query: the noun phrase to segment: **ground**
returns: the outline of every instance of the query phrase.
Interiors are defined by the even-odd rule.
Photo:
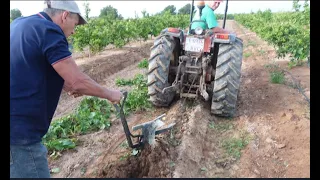
[[[277,84],[271,83],[266,65],[275,63],[295,77],[306,96],[310,99],[310,69],[306,66],[301,66],[288,69],[288,58],[280,59],[276,57],[275,49],[262,40],[254,33],[246,29],[234,21],[227,21],[226,28],[235,31],[244,43],[241,84],[236,115],[233,119],[222,119],[210,114],[210,103],[201,101],[188,101],[179,100],[175,102],[168,108],[156,108],[151,112],[138,112],[127,117],[130,128],[134,125],[151,120],[166,112],[166,123],[176,122],[173,130],[166,134],[158,135],[155,147],[148,147],[135,156],[131,155],[132,151],[127,145],[123,129],[119,119],[113,117],[111,129],[88,134],[80,137],[82,143],[73,150],[62,152],[58,159],[49,158],[50,169],[59,168],[60,172],[52,173],[52,177],[92,177],[209,177],[253,177],[272,178],[283,177],[292,178],[296,177],[305,178],[310,178],[310,114],[309,105],[304,96],[292,85],[291,76],[286,72],[286,80],[291,83]],[[133,42],[120,49],[109,48],[97,55],[83,58],[78,54],[76,61],[83,71],[99,83],[107,87],[116,88],[114,81],[116,77],[131,78],[138,73],[145,73],[146,70],[137,68],[137,63],[144,58],[148,59],[153,41],[149,40],[145,42]],[[54,118],[69,114],[78,104],[83,97],[77,98],[70,97],[63,92]]]

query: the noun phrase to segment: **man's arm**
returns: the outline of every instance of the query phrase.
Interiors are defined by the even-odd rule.
[[[216,27],[212,28],[213,32],[216,33],[229,33],[227,34],[231,33],[231,32],[225,29],[219,27]]]
[[[51,64],[57,73],[63,78],[65,82],[64,87],[68,92],[68,94],[75,95],[79,94],[93,96],[107,99],[113,103],[116,103],[120,101],[123,95],[119,90],[112,90],[104,87],[100,85],[93,80],[88,76],[82,72],[80,70],[74,61],[69,50],[67,40],[65,36],[61,30],[55,27],[48,26],[45,35],[46,37],[42,43],[42,47],[43,53],[47,60],[49,64]]]
[[[94,96],[107,99],[112,102],[115,102],[121,99],[122,95],[120,91],[108,89],[100,85],[93,80],[87,75],[80,71],[80,70],[75,62],[72,57],[67,58],[69,59],[62,60],[57,62],[52,65],[56,72],[65,80],[64,89],[72,94],[81,94],[85,95]]]
[[[212,30],[215,33],[229,33],[231,32],[227,30],[222,28],[218,27],[218,23],[216,19],[216,17],[213,11],[209,11],[211,12],[208,12],[206,19],[208,26],[208,28]]]
[[[83,95],[72,91],[71,89],[66,86],[66,82],[63,86],[63,89],[66,93],[67,91],[67,94],[74,97],[75,98],[82,96]]]

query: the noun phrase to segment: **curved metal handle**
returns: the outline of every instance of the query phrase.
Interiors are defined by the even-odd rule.
[[[126,99],[128,94],[127,91],[121,90],[120,90],[122,93],[124,97],[123,96],[123,101],[118,104],[113,104],[116,109],[118,112],[120,116],[121,123],[122,123],[127,140],[128,143],[131,148],[135,148],[140,146],[140,144],[133,144],[131,138],[132,137],[136,137],[140,138],[140,136],[135,136],[131,134],[128,126],[127,121],[125,117],[124,112],[123,110]],[[140,139],[139,140],[140,142]]]
[[[121,104],[121,102],[118,104],[113,104],[116,109],[119,113],[123,112],[123,108],[128,94],[128,92],[124,90],[120,90],[120,91],[123,95],[124,96],[122,102]]]

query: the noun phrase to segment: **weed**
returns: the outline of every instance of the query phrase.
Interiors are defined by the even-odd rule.
[[[262,49],[257,50],[259,51],[260,55],[264,55],[266,52]]]
[[[128,79],[130,80],[128,80],[121,78],[122,79],[118,78],[117,77],[116,81],[115,81],[117,86],[132,86],[132,80]]]
[[[82,167],[81,170],[81,175],[85,174],[86,170],[87,170],[86,167]]]
[[[234,138],[233,138],[225,140],[222,144],[222,146],[227,152],[227,153],[235,158],[239,159],[241,156],[241,151],[248,143],[248,142],[242,139]]]
[[[246,52],[248,53],[244,53],[245,58],[247,58],[251,56],[253,54],[250,52]]]
[[[302,60],[292,60],[289,62],[288,63],[289,70],[290,69],[294,68],[292,67],[300,66],[304,65],[304,64],[309,62],[305,62]]]
[[[143,82],[144,84],[145,78],[142,74],[137,74],[133,79],[129,79],[117,78],[116,81],[116,85],[119,86],[131,86],[135,85],[138,86],[142,84]]]
[[[128,153],[125,154],[120,157],[120,161],[125,160],[131,155]]]
[[[245,148],[249,143],[252,138],[247,131],[241,131],[240,133],[240,137],[234,137],[227,139],[222,142],[222,146],[227,152],[230,155],[234,158],[239,159],[241,156],[241,150]]]
[[[284,74],[282,71],[273,71],[275,72],[271,72],[270,75],[270,79],[272,83],[279,84],[283,84],[285,79]]]
[[[59,173],[60,172],[60,168],[54,168],[49,171],[52,173]]]
[[[249,40],[247,46],[256,46],[257,43],[255,41]]]
[[[209,128],[212,129],[216,128],[215,127],[215,125],[213,121],[212,120],[209,124]]]
[[[180,141],[175,138],[175,133],[176,135],[177,130],[173,128],[173,129],[170,130],[170,135],[167,141],[170,145],[175,146],[173,147],[180,145],[181,141]]]
[[[124,148],[128,148],[129,146],[127,141],[125,141],[121,143],[120,146],[120,147]]]
[[[133,149],[131,152],[131,156],[135,156],[141,151],[137,149]]]
[[[148,68],[148,60],[146,59],[144,59],[138,63],[138,67],[141,68]]]
[[[185,104],[187,108],[191,108],[195,106],[195,104],[196,104],[194,100],[185,99]]]
[[[280,66],[274,63],[272,64],[265,65],[265,69],[266,67],[269,71],[270,75],[270,80],[272,83],[279,84],[283,84],[285,81],[285,75],[283,71],[284,70],[281,70]]]
[[[207,168],[203,167],[199,169],[202,171],[207,171]]]
[[[221,132],[224,131],[230,130],[234,127],[232,123],[228,122],[222,122],[217,124],[214,126],[214,130],[215,129]]]
[[[172,160],[169,164],[169,167],[174,167],[175,165],[175,164]]]

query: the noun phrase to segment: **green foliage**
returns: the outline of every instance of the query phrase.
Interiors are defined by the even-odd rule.
[[[147,14],[147,11],[145,9],[141,11],[142,15],[143,18],[148,17],[150,16],[148,12]]]
[[[139,62],[138,67],[141,68],[148,68],[148,60],[147,59],[143,59],[143,60]]]
[[[51,124],[47,133],[43,138],[43,142],[51,153],[56,155],[56,151],[61,151],[75,148],[77,144],[76,136],[85,134],[99,130],[107,129],[111,126],[110,117],[112,113],[116,113],[109,101],[95,97],[87,97],[82,100],[75,112],[67,116],[54,120]],[[132,90],[129,91],[126,102],[124,106],[124,111],[126,115],[132,112],[149,109],[152,107],[150,102],[148,100],[147,89],[146,85],[147,81],[145,76],[141,74],[137,74],[133,79],[127,80],[119,80],[118,84],[122,85],[120,86],[127,85],[132,86]]]
[[[74,148],[76,145],[76,140],[74,136],[84,134],[101,129],[105,129],[110,127],[110,123],[109,119],[111,112],[111,105],[105,100],[99,99],[96,97],[88,97],[83,100],[80,104],[76,111],[76,113],[63,117],[52,122],[47,134],[43,138],[44,143],[47,147],[49,151],[60,151]]]
[[[272,63],[274,64],[270,64],[266,65],[266,67],[268,70],[270,74],[270,80],[272,83],[279,84],[283,84],[285,81],[285,75],[283,71],[280,67],[279,65]]]
[[[291,61],[299,64],[309,56],[310,50],[310,7],[306,1],[303,11],[299,11],[300,5],[294,3],[294,8],[295,12],[286,12],[272,13],[270,9],[263,12],[259,10],[257,13],[245,14],[239,14],[235,15],[235,20],[244,25],[244,26],[257,33],[260,37],[276,47],[278,57],[283,57],[287,55],[291,56]]]
[[[137,74],[133,79],[117,79],[115,83],[119,86],[132,86],[132,88],[128,94],[126,102],[124,109],[125,114],[127,114],[130,112],[144,110],[150,109],[152,107],[150,102],[148,100],[148,94],[147,85],[146,87],[147,80],[145,76],[141,74]]]
[[[100,14],[99,17],[104,17],[102,18],[106,17],[112,19],[123,19],[123,17],[119,14],[117,9],[116,9],[110,5],[108,6],[107,6],[103,8],[100,10]]]
[[[271,72],[270,75],[270,80],[272,83],[279,84],[283,84],[285,79],[284,77],[284,73],[281,71],[274,71],[276,72]]]
[[[10,19],[14,20],[19,17],[22,17],[22,14],[20,10],[16,8],[17,9],[14,9],[10,10]]]
[[[187,4],[178,10],[178,14],[186,14],[186,15],[190,14],[191,6],[191,4],[189,3]]]
[[[83,4],[85,11],[85,16],[86,20],[89,20],[89,14],[91,10],[89,6],[89,4],[90,3],[87,2],[83,3]]]
[[[141,74],[137,74],[133,79],[129,79],[117,78],[116,81],[116,85],[119,86],[130,86],[134,85],[139,86],[142,82],[143,84],[144,78],[145,77]]]
[[[82,51],[85,47],[89,46],[90,50],[94,53],[103,50],[107,45],[112,44],[117,47],[121,47],[127,43],[131,40],[138,40],[140,39],[147,40],[149,35],[156,36],[165,28],[170,27],[182,28],[183,29],[188,26],[189,22],[189,15],[178,15],[172,16],[168,11],[166,13],[159,15],[142,18],[134,19],[124,19],[126,20],[112,19],[111,17],[95,18],[90,19],[87,25],[77,26],[75,35],[72,35],[74,48],[78,51]]]
[[[168,6],[164,8],[164,9],[161,13],[169,12],[171,15],[175,15],[176,13],[176,7],[173,5],[168,5]]]
[[[241,138],[231,138],[224,141],[223,140],[222,146],[227,152],[227,153],[235,158],[239,159],[241,156],[241,150],[244,149],[249,142],[247,139]]]
[[[224,18],[224,14],[216,14],[216,19],[219,20],[223,20]],[[232,14],[227,14],[226,18],[228,19],[226,20],[233,20],[234,19],[234,15]]]

